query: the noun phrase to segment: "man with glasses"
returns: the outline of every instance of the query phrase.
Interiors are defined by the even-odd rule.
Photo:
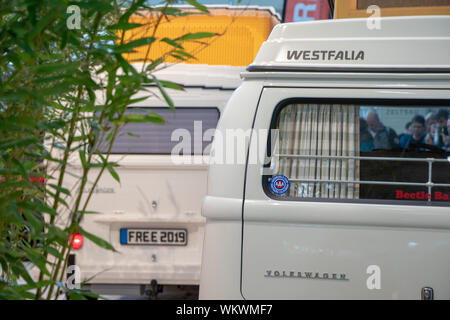
[[[416,115],[412,120],[411,130],[411,134],[407,134],[401,137],[400,142],[400,146],[403,148],[408,149],[411,144],[425,144],[426,132],[425,121],[424,117],[420,115]],[[419,150],[424,150],[421,148],[419,148]]]

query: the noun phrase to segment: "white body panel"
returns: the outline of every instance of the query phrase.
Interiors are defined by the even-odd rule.
[[[420,299],[422,287],[432,287],[436,293],[435,298],[450,298],[450,280],[447,276],[450,264],[450,209],[446,207],[440,207],[290,201],[271,200],[263,191],[261,180],[260,165],[248,165],[244,212],[242,267],[242,292],[245,299],[365,299],[373,298],[386,299]],[[341,97],[387,99],[402,99],[406,96],[413,96],[417,99],[450,99],[450,90],[400,90],[392,91],[384,89],[315,89],[265,88],[257,112],[254,129],[269,128],[274,108],[281,100],[296,97],[307,97],[337,98]],[[264,277],[268,271],[284,273],[305,272],[336,274],[346,274],[348,281],[315,280],[291,278],[274,278]],[[382,283],[380,290],[369,290],[366,285],[368,277],[367,268],[372,265],[380,266]]]
[[[200,216],[201,202],[206,192],[206,183],[207,165],[172,165],[170,156],[134,156],[130,155],[121,161],[117,171],[121,179],[120,185],[106,172],[99,182],[99,193],[94,194],[89,206],[89,210],[100,212],[100,214],[86,215],[82,225],[88,231],[109,241],[118,252],[114,253],[100,248],[86,239],[81,249],[72,251],[76,254],[76,264],[80,267],[83,280],[96,275],[89,283],[128,284],[146,284],[155,279],[162,284],[198,284],[202,248],[204,219]],[[188,246],[132,245],[120,245],[120,228],[177,228],[188,229]],[[140,164],[133,164],[134,159],[140,157]],[[153,201],[157,201],[157,207],[152,206]],[[160,158],[157,163],[154,158]]]
[[[450,279],[447,274],[450,267],[450,207],[444,206],[409,205],[313,201],[282,201],[271,198],[263,190],[261,170],[263,163],[242,166],[210,164],[208,176],[208,194],[204,200],[202,214],[207,218],[199,299],[420,299],[422,287],[434,288],[434,299],[450,299]],[[314,24],[287,24],[278,26],[256,58],[253,67],[272,66],[274,71],[269,68],[243,74],[245,80],[229,101],[218,130],[231,128],[252,129],[269,129],[275,108],[281,101],[291,98],[309,98],[390,99],[441,99],[450,102],[450,72],[426,73],[424,69],[420,73],[401,72],[400,68],[394,73],[380,70],[399,66],[398,57],[391,58],[383,46],[367,43],[368,52],[380,56],[376,62],[380,72],[340,72],[339,66],[333,72],[319,69],[305,72],[304,67],[311,67],[308,63],[291,63],[298,71],[279,68],[287,65],[276,60],[280,51],[285,49],[290,37],[305,37],[308,43],[319,47],[328,41],[322,37],[338,38],[339,33],[355,33],[356,42],[342,38],[343,45],[351,46],[363,38],[370,42],[368,30],[362,30],[363,22],[341,21],[336,24],[336,34],[332,30],[334,25],[331,21]],[[406,61],[408,68],[444,67],[448,69],[450,65],[448,46],[449,42],[448,28],[440,36],[441,48],[446,54],[439,53],[439,60],[427,60],[427,52],[418,38],[413,41],[414,46],[423,47],[411,61]],[[387,30],[374,34],[379,37],[406,37],[417,31],[418,37],[432,37],[433,23],[424,28],[411,30],[411,19],[387,20]],[[345,281],[296,278],[298,272],[326,273],[330,276],[345,274]],[[381,271],[381,288],[370,290],[366,284],[370,276],[367,267],[377,265]],[[260,159],[264,158],[265,149],[256,148],[257,141],[254,134],[244,150],[258,150]],[[443,25],[450,26],[450,17],[436,19],[436,33]],[[374,67],[369,60],[366,65],[357,66],[368,69]],[[329,27],[320,29],[325,23]],[[407,40],[401,46],[408,46]]]

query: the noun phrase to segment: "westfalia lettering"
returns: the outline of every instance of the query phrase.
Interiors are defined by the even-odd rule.
[[[312,50],[287,50],[287,60],[343,60],[356,61],[365,59],[365,54],[363,50],[358,51],[354,50]]]
[[[405,192],[401,190],[396,190],[395,198],[397,199],[418,200],[431,200],[429,199],[436,200],[445,200],[449,201],[450,199],[450,194],[446,194],[441,192],[434,192],[434,196],[432,199],[432,195],[423,191],[419,192],[413,192],[411,193]]]

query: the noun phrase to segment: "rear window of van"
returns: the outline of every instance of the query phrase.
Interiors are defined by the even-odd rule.
[[[219,118],[219,112],[218,108],[212,107],[180,107],[173,111],[168,108],[129,107],[125,114],[146,114],[150,111],[156,113],[165,119],[165,123],[161,125],[147,122],[143,123],[127,123],[121,127],[112,147],[111,154],[171,154],[174,147],[185,139],[190,141],[185,141],[190,147],[190,155],[197,155],[208,154],[209,150],[207,146],[212,142],[205,138],[205,132],[216,128]],[[103,141],[100,141],[97,147],[98,151],[105,153],[107,144]],[[182,151],[189,154],[189,150],[185,149]],[[107,135],[103,138],[106,139]]]
[[[407,103],[379,105],[373,103],[304,103],[300,100],[296,103],[290,103],[277,108],[273,116],[272,128],[277,130],[277,137],[273,143],[270,166],[273,174],[264,177],[263,181],[266,192],[272,197],[293,200],[309,200],[326,199],[336,201],[366,201],[420,204],[429,204],[450,205],[450,104],[416,105]],[[288,191],[281,195],[271,192],[270,181],[274,175],[282,175],[288,178],[290,186]]]

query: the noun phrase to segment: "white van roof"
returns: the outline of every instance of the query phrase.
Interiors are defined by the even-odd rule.
[[[206,89],[232,90],[236,89],[241,84],[242,80],[240,76],[241,72],[245,71],[245,67],[241,66],[228,66],[216,65],[196,64],[174,63],[168,63],[160,65],[153,73],[160,80],[172,81],[185,87],[201,88]],[[141,70],[142,67],[142,63],[132,63],[136,70]],[[99,74],[96,78],[104,79],[105,74]]]
[[[278,25],[274,28],[267,41],[263,43],[254,61],[246,70],[251,71],[330,71],[419,72],[450,72],[450,16],[416,16],[412,17],[390,17],[374,19],[350,19],[287,23]]]
[[[240,72],[245,71],[245,67],[235,66],[209,65],[203,64],[167,63],[161,71],[156,71],[155,74],[158,78],[158,79],[172,81],[187,87],[199,87],[209,89],[234,90],[241,84]]]

